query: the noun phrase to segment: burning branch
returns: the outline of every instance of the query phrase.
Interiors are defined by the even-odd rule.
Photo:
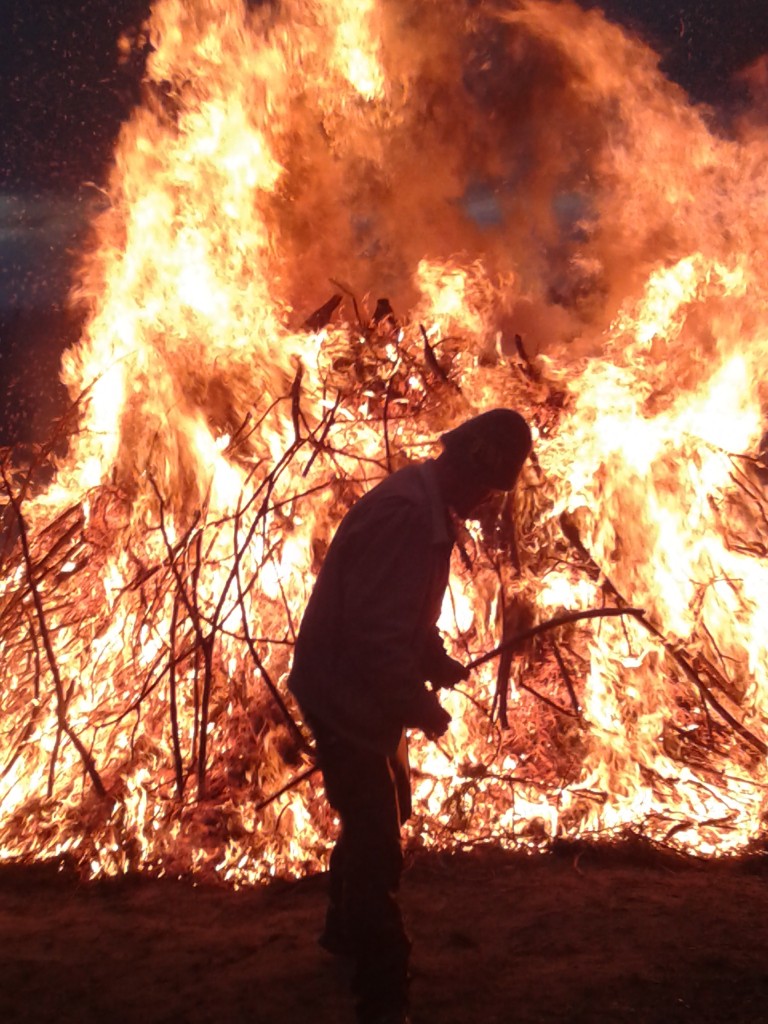
[[[612,608],[594,609],[566,613],[521,631],[506,639],[494,649],[472,660],[467,667],[471,670],[475,669],[505,652],[513,652],[520,648],[527,640],[560,627],[584,620],[607,617],[612,617],[628,615],[641,620],[645,614],[643,609],[627,607],[623,608]]]
[[[425,361],[428,368],[439,380],[455,389],[458,393],[462,393],[459,385],[449,377],[438,361],[434,348],[430,343],[427,332],[423,324],[419,324],[423,341]]]
[[[319,497],[331,494],[334,513],[402,459],[412,417],[432,415],[431,437],[441,432],[446,379],[426,380],[418,329],[404,328],[393,358],[388,337],[367,336],[361,358],[359,338],[349,340],[354,353],[345,363],[365,380],[365,411],[359,411],[359,381],[330,374],[318,392],[301,362],[260,414],[249,412],[233,429],[227,445],[227,464],[243,471],[235,502],[216,509],[212,482],[190,511],[152,471],[145,476],[154,498],[154,527],[120,536],[110,516],[125,500],[112,482],[89,494],[88,504],[59,511],[34,534],[35,550],[7,467],[1,479],[9,495],[4,550],[11,566],[17,541],[25,584],[8,588],[0,605],[0,641],[29,667],[29,690],[37,699],[28,717],[13,727],[13,749],[4,760],[3,778],[11,781],[24,760],[44,703],[43,661],[53,674],[57,723],[47,758],[48,795],[59,786],[62,737],[69,736],[98,794],[114,793],[121,809],[108,828],[119,831],[118,847],[132,864],[142,862],[138,849],[155,837],[131,803],[133,779],[151,750],[157,793],[141,796],[154,819],[206,825],[217,850],[246,834],[253,852],[269,835],[275,844],[288,810],[316,800],[316,787],[297,787],[317,770],[313,765],[286,779],[293,765],[313,751],[281,688],[300,610],[296,582],[285,572],[285,545],[310,548],[327,527],[322,522],[297,539],[302,521],[310,522]],[[539,470],[497,520],[484,524],[479,537],[468,535],[452,593],[455,608],[469,593],[480,615],[482,588],[509,611],[500,645],[472,659],[480,633],[456,634],[479,683],[485,663],[500,658],[493,707],[502,725],[488,738],[488,702],[480,691],[467,690],[467,731],[478,753],[443,776],[420,773],[441,836],[493,836],[493,820],[505,814],[510,834],[540,844],[536,813],[522,809],[547,801],[555,809],[566,793],[589,815],[612,800],[609,785],[580,787],[580,758],[589,750],[596,723],[589,707],[582,711],[584,628],[570,632],[568,641],[538,645],[517,682],[531,697],[525,719],[508,707],[508,677],[527,642],[597,618],[636,619],[669,654],[696,689],[709,720],[709,708],[761,755],[767,747],[711,690],[733,691],[733,685],[697,651],[697,660],[686,656],[609,584],[573,531],[571,536],[532,540],[532,529],[548,499],[544,474]],[[60,664],[69,645],[108,634],[116,622],[112,649],[131,652],[128,661],[111,669],[112,685],[77,718],[93,730],[94,746],[116,782],[106,786],[95,757],[77,737],[70,712],[74,691],[64,685]],[[563,614],[528,626],[537,605],[536,581],[556,564],[613,592],[617,606]],[[89,593],[121,543],[125,558],[101,620],[95,603],[68,615],[69,638],[49,629],[50,607],[73,593]],[[650,816],[645,826],[677,843],[688,819],[679,811]],[[716,756],[674,722],[666,733],[690,759]],[[272,417],[284,422],[281,455],[266,454],[260,440]],[[498,766],[524,747],[528,760],[512,774]],[[665,776],[644,765],[641,772],[658,787],[668,785]],[[266,696],[249,693],[244,683],[255,671]],[[547,688],[562,683],[569,701],[554,699]],[[560,406],[540,413],[549,425],[560,415]],[[194,799],[185,798],[186,781],[196,776]],[[360,446],[363,435],[377,437],[375,446]],[[161,793],[165,787],[174,795],[173,807]],[[424,385],[416,395],[409,391],[413,380]],[[530,387],[544,385],[523,374]]]
[[[725,708],[706,685],[690,663],[687,657],[641,614],[638,619],[649,632],[658,639],[664,648],[698,690],[704,699],[734,730],[763,756],[768,755],[768,745],[756,736],[741,722]]]
[[[15,514],[28,585],[32,597],[37,619],[37,624],[54,684],[56,696],[56,709],[59,733],[63,732],[70,740],[78,753],[98,795],[106,798],[107,792],[91,755],[73,729],[67,719],[67,705],[71,692],[71,688],[66,692],[52,644],[48,627],[44,605],[37,581],[37,570],[31,554],[26,524],[19,501],[15,494],[5,463],[1,463],[0,468],[6,494]],[[58,749],[58,735],[51,760],[51,774]]]
[[[178,714],[176,668],[177,668],[176,643],[179,607],[179,598],[177,594],[174,599],[170,631],[169,672],[169,705],[171,721],[171,733],[177,795],[178,799],[182,799],[184,788],[184,776],[179,729]]]

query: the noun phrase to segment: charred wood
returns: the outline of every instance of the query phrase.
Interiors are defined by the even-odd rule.
[[[303,326],[305,330],[313,332],[319,331],[328,325],[331,321],[335,312],[342,301],[343,295],[336,293],[328,300],[311,314],[307,318],[304,322]]]

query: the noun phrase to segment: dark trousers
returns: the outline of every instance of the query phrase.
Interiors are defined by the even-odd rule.
[[[396,897],[403,865],[399,826],[410,814],[410,793],[406,739],[404,733],[395,759],[352,743],[318,722],[310,719],[328,800],[339,816],[342,828],[330,860],[330,905],[325,931],[343,935],[357,967],[353,983],[358,1002],[358,1018],[363,1021],[383,1010],[404,1007],[407,1000],[408,957],[410,949]]]

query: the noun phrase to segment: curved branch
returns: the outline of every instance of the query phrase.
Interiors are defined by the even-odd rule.
[[[632,607],[619,608],[615,607],[566,613],[515,634],[490,651],[470,662],[467,668],[471,670],[478,667],[504,652],[513,651],[528,639],[549,631],[574,622],[595,618],[630,615],[643,621],[644,610]]]

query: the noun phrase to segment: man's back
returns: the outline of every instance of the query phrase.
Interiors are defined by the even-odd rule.
[[[431,463],[406,467],[381,482],[356,503],[343,520],[329,548],[301,624],[289,686],[303,708],[347,736],[386,752],[397,742],[412,701],[418,698],[425,682],[419,664],[428,632],[434,628],[447,582],[453,536],[447,509],[440,498]]]

